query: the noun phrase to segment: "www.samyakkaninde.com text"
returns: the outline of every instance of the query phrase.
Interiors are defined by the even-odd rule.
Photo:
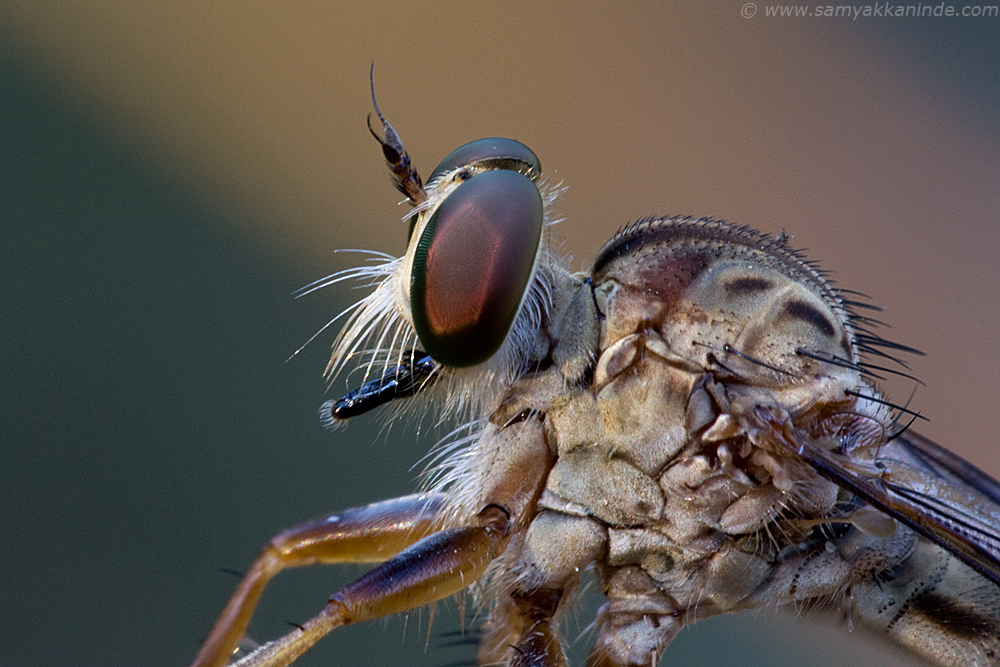
[[[877,2],[872,4],[856,5],[764,5],[764,17],[793,18],[849,18],[853,20],[867,18],[1000,18],[1000,5],[965,5],[959,6],[942,3],[934,5],[930,4],[904,4],[889,2]],[[758,13],[755,3],[745,3],[740,12],[746,18],[751,18]]]

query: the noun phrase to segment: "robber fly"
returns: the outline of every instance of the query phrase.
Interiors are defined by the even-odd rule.
[[[559,189],[542,180],[540,159],[525,145],[502,137],[471,142],[447,156],[424,183],[376,103],[382,136],[368,125],[381,146],[397,187],[412,205],[406,256],[331,276],[308,289],[356,277],[375,283],[374,291],[354,306],[335,346],[328,373],[361,368],[366,376],[357,389],[322,408],[330,424],[413,395],[435,396],[441,411],[469,418],[469,432],[443,449],[425,492],[319,518],[273,537],[244,578],[193,664],[223,666],[241,638],[266,582],[283,569],[313,563],[378,562],[373,569],[331,597],[317,617],[239,661],[239,665],[287,665],[334,627],[414,609],[470,588],[485,611],[477,657],[478,665],[566,665],[558,622],[584,571],[591,571],[607,599],[597,614],[590,667],[656,665],[681,627],[711,615],[780,606],[831,611],[942,665],[985,665],[1000,662],[1000,483],[907,427],[914,413],[881,397],[872,383],[889,373],[907,375],[901,356],[915,351],[876,335],[870,307],[861,295],[835,288],[815,266],[777,239],[717,219],[648,218],[623,228],[599,252],[588,271],[572,274],[547,243],[550,206]]]

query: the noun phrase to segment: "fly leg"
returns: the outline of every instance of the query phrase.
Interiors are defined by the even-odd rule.
[[[364,530],[358,542],[350,541],[345,557],[326,560],[376,560],[395,554],[332,597],[323,611],[286,636],[261,648],[237,663],[244,667],[280,667],[287,665],[336,627],[405,611],[454,595],[480,578],[493,560],[505,552],[512,535],[526,529],[552,463],[551,453],[545,440],[540,412],[528,411],[501,426],[487,425],[474,445],[487,470],[469,470],[456,481],[457,489],[450,489],[448,507],[442,495],[431,495],[431,505],[419,504],[426,496],[413,497],[411,510],[426,507],[425,514],[416,511],[416,528],[396,535],[391,521],[376,521],[375,532],[386,530],[395,549],[382,549],[384,538]],[[221,662],[196,662],[195,667],[223,665],[226,652],[216,651],[208,655]],[[234,631],[225,646],[233,645],[240,635]],[[405,520],[415,519],[412,511],[403,513]],[[464,502],[454,504],[455,496]],[[212,636],[225,632],[217,629]],[[308,552],[307,544],[300,547]]]
[[[516,592],[511,596],[516,616],[522,621],[523,629],[512,646],[507,663],[507,667],[567,667],[568,663],[561,642],[557,627],[553,619],[563,594],[563,590],[538,589],[528,592]]]
[[[477,660],[479,665],[505,665],[509,667],[566,667],[567,662],[558,630],[557,615],[561,601],[577,584],[580,574],[606,548],[607,532],[604,525],[588,517],[573,516],[552,511],[542,511],[532,522],[525,541],[512,566],[502,562],[499,568],[517,576],[512,585],[505,580],[505,574],[499,574],[495,586],[503,592],[485,627]]]
[[[477,526],[443,530],[428,536],[370,571],[332,597],[324,610],[300,627],[277,641],[267,644],[237,663],[241,667],[284,667],[292,662],[320,639],[336,627],[405,611],[445,598],[462,590],[481,576],[489,564],[508,544],[512,522],[508,511],[497,505],[489,505],[479,513]]]
[[[439,526],[444,497],[439,494],[421,494],[385,501],[316,519],[284,532],[271,539],[243,578],[191,667],[219,667],[227,663],[235,647],[245,632],[253,612],[267,583],[279,572],[285,569],[318,563],[379,562],[386,560],[434,531]]]

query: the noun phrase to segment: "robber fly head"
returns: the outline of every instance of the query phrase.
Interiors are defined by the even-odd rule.
[[[547,211],[557,191],[542,184],[540,161],[532,150],[520,142],[505,138],[478,139],[455,149],[439,163],[424,185],[395,131],[375,104],[375,112],[382,127],[382,136],[368,126],[381,145],[395,185],[414,208],[405,216],[409,231],[408,249],[402,258],[381,257],[374,264],[336,274],[307,289],[358,277],[376,285],[374,292],[351,307],[349,320],[335,343],[327,374],[332,378],[359,355],[367,357],[365,382],[402,366],[408,370],[419,359],[431,358],[433,370],[425,373],[424,382],[444,376],[485,385],[504,384],[519,373],[539,351],[539,327],[550,300],[551,284],[545,226],[552,222]],[[453,395],[474,394],[467,385]]]

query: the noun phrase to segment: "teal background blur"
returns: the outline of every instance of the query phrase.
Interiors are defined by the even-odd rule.
[[[889,306],[892,336],[931,353],[915,369],[931,386],[916,398],[934,421],[925,431],[997,474],[1000,460],[992,379],[998,376],[997,256],[1000,214],[1000,20],[801,24],[742,20],[739,2],[712,10],[646,3],[606,16],[568,2],[525,20],[515,7],[481,16],[448,6],[405,7],[423,22],[359,5],[348,18],[311,6],[277,8],[315,31],[289,34],[320,43],[355,40],[367,45],[325,60],[322,52],[276,64],[268,76],[289,82],[276,112],[181,95],[166,103],[183,72],[167,77],[161,104],[142,107],[139,81],[155,85],[170,59],[146,70],[142,40],[112,19],[134,9],[93,2],[103,33],[47,31],[45,18],[14,4],[0,9],[0,424],[0,665],[184,665],[192,658],[236,582],[219,568],[243,569],[271,534],[315,515],[413,491],[420,458],[442,432],[404,421],[388,431],[378,413],[333,434],[320,429],[315,410],[328,395],[321,375],[333,331],[285,360],[358,294],[334,288],[294,301],[293,290],[356,260],[330,251],[345,246],[401,252],[400,212],[376,147],[367,135],[367,62],[376,59],[381,104],[424,173],[459,142],[493,133],[523,137],[570,187],[559,231],[580,267],[619,225],[653,212],[714,213],[776,231],[787,228],[841,279]],[[678,638],[663,664],[706,665],[897,664],[895,653],[866,652],[864,639],[767,614],[706,621]],[[458,624],[454,603],[445,603],[428,636],[428,612],[341,630],[304,657],[302,665],[442,665],[470,659],[471,648],[443,646]],[[276,637],[319,610],[328,596],[365,568],[351,566],[286,573],[268,589],[250,632],[259,641]],[[258,7],[229,5],[237,20],[213,24],[245,49],[197,72],[245,86],[247,99],[270,97],[269,81],[244,54],[277,48],[244,29]],[[889,117],[864,117],[866,91],[926,102]],[[88,44],[112,43],[124,75],[116,88]],[[890,94],[875,84],[885,72],[911,74]],[[842,86],[857,95],[832,108],[821,92]],[[160,37],[197,21],[179,9]],[[699,101],[660,109],[643,94]],[[823,66],[824,59],[854,56],[867,48],[862,64]],[[590,621],[589,611],[569,623],[571,639]],[[701,45],[693,60],[671,40]],[[843,203],[876,213],[861,221]],[[879,122],[906,131],[881,133]],[[771,128],[772,113],[789,124]],[[653,115],[656,133],[640,125]]]

